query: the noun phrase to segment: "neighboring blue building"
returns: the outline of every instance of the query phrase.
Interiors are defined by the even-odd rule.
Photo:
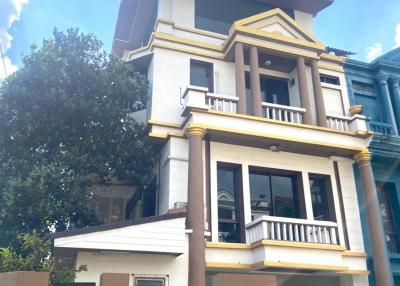
[[[395,285],[400,285],[400,162],[400,90],[399,86],[400,78],[400,47],[375,60],[371,64],[347,59],[345,67],[349,92],[353,106],[360,103],[364,109],[363,114],[370,118],[370,129],[376,133],[370,145],[370,150],[373,155],[372,164],[377,190],[387,246],[387,251],[395,281]],[[369,202],[365,202],[359,179],[358,168],[355,168],[358,197],[360,205],[366,248],[369,257],[372,256],[369,240],[367,222],[363,205]],[[369,258],[370,278],[371,285],[376,285],[372,266],[373,260]]]

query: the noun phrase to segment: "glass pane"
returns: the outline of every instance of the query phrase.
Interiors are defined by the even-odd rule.
[[[212,73],[212,68],[211,64],[205,63],[195,62],[191,62],[190,71],[190,81],[191,85],[199,86],[201,87],[205,87],[209,89],[209,92],[213,92],[212,83],[211,77],[213,76]]]
[[[164,286],[164,281],[162,280],[143,280],[141,279],[139,280],[140,279],[136,280],[136,286]]]
[[[325,179],[321,178],[310,178],[311,197],[312,201],[314,219],[317,220],[329,221],[330,220],[329,209],[327,198],[326,182]]]
[[[218,192],[218,207],[219,229],[219,233],[220,241],[233,242],[240,242],[240,237],[239,222],[237,202],[237,194],[236,179],[235,177],[237,173],[234,168],[219,167],[217,172]]]
[[[262,93],[265,97],[262,99],[265,101],[271,103],[283,105],[290,106],[288,86],[288,81],[286,80],[275,79],[263,77],[261,79],[261,87]]]
[[[103,223],[109,223],[109,215],[111,204],[111,200],[110,198],[100,197],[96,197],[97,203],[96,212],[98,216],[99,216]]]
[[[287,176],[271,175],[271,180],[272,196],[273,204],[274,216],[283,217],[288,217],[293,218],[297,217],[296,212],[296,208],[295,203],[293,177]]]
[[[251,172],[249,175],[250,185],[251,207],[252,217],[252,221],[263,215],[272,215],[271,193],[270,186],[270,179],[269,175],[255,172]]]

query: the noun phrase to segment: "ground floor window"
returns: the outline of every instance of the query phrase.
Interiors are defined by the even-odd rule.
[[[301,178],[301,173],[282,170],[274,170],[255,167],[250,167],[249,172],[249,179],[251,202],[252,221],[261,216],[265,215],[281,217],[296,218],[305,218],[305,209]]]
[[[243,208],[242,204],[243,202],[241,185],[242,187],[241,178],[241,166],[232,164],[218,163],[217,172],[218,196],[218,219],[219,241],[226,242],[242,242],[244,239],[243,227],[242,229],[243,222]]]
[[[165,279],[163,278],[149,278],[145,277],[147,278],[135,278],[135,286],[165,286]]]
[[[389,252],[395,253],[399,253],[400,249],[399,237],[398,230],[397,232],[398,227],[396,224],[396,215],[398,214],[396,202],[398,202],[395,185],[393,183],[383,182],[377,182],[377,190],[378,196],[381,215],[383,223],[386,241]]]

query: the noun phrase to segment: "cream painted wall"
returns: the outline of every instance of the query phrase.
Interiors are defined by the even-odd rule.
[[[313,34],[314,34],[313,23],[313,15],[311,14],[296,10],[294,10],[295,21],[299,23],[308,33]]]
[[[332,158],[327,158],[283,152],[272,152],[268,150],[213,142],[211,144],[211,202],[212,224],[212,241],[218,242],[218,214],[217,191],[217,162],[222,162],[242,164],[244,208],[244,218],[246,224],[251,222],[250,195],[248,173],[249,166],[255,166],[296,171],[303,173],[303,183],[307,215],[307,220],[313,220],[311,198],[308,174],[312,173],[329,175],[331,179],[341,246],[345,244],[344,239],[344,234],[342,226],[342,215],[340,209],[335,176]],[[354,178],[351,168],[353,161],[349,159],[341,158],[334,158],[338,161],[341,178],[341,183],[346,213],[346,221],[350,243],[350,249],[356,251],[364,251],[361,229]]]
[[[175,21],[176,25],[181,26],[188,28],[194,28],[195,10],[194,6],[195,0],[159,0],[158,17]]]
[[[187,286],[187,272],[188,264],[187,253],[180,256],[130,253],[94,252],[89,252],[79,251],[77,257],[76,265],[88,265],[88,271],[78,273],[75,282],[95,282],[96,286],[100,286],[100,277],[102,273],[130,273],[130,285],[133,285],[133,275],[143,275],[163,277],[169,276],[170,277],[166,280],[170,282],[165,286]]]

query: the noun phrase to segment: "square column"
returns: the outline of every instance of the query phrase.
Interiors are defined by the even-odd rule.
[[[326,127],[328,126],[327,121],[326,112],[324,104],[324,100],[323,97],[319,71],[316,60],[312,60],[311,63],[311,68],[313,84],[313,88],[315,100],[317,117],[318,123],[319,126]]]
[[[303,116],[303,123],[306,124],[312,125],[311,105],[310,102],[308,88],[307,82],[306,71],[305,61],[304,57],[298,57],[297,60],[297,68],[299,85],[300,97],[302,107],[306,109],[306,111]]]
[[[246,94],[245,81],[244,55],[243,44],[241,43],[236,43],[235,46],[235,73],[236,91],[236,95],[239,99],[238,106],[238,113],[243,114],[247,114]]]
[[[261,92],[260,81],[259,66],[258,51],[256,47],[251,45],[250,50],[250,77],[251,89],[253,100],[253,115],[259,117],[263,117],[262,112],[262,105]]]

